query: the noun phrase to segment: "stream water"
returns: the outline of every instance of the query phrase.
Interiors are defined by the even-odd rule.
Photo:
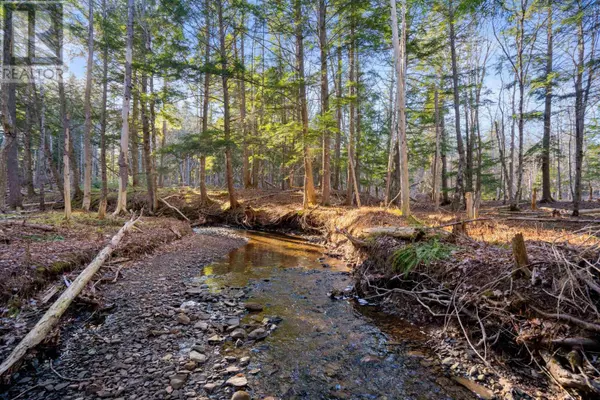
[[[374,306],[362,305],[352,299],[332,300],[327,294],[333,290],[342,290],[352,283],[348,268],[340,261],[323,256],[323,248],[293,237],[253,232],[238,232],[249,240],[247,244],[233,251],[224,259],[204,268],[200,279],[216,292],[225,287],[250,287],[250,301],[263,304],[264,312],[246,315],[246,321],[268,317],[281,317],[278,328],[263,341],[256,343],[250,351],[252,361],[247,370],[253,373],[249,384],[256,398],[271,396],[287,399],[465,399],[477,398],[474,394],[445,376],[436,359],[426,348],[424,335],[416,328],[403,321],[381,314]],[[233,353],[247,350],[230,348]]]

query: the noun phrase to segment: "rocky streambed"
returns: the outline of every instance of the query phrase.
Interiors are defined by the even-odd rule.
[[[207,228],[170,246],[163,254],[143,260],[122,272],[123,278],[115,284],[101,287],[103,297],[114,305],[106,315],[73,315],[70,326],[64,329],[59,354],[56,359],[36,362],[21,370],[1,397],[8,399],[237,399],[466,399],[475,397],[474,393],[446,377],[437,357],[428,352],[417,329],[400,321],[381,323],[383,317],[372,307],[343,296],[352,281],[345,266],[338,260],[324,258],[321,248],[292,237]]]

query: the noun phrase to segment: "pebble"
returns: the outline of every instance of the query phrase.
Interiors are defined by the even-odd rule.
[[[181,313],[177,315],[177,321],[179,324],[186,325],[190,324],[191,320],[190,319],[186,314],[182,313]]]
[[[250,394],[244,391],[236,391],[231,398],[231,400],[251,400],[251,398]]]
[[[217,344],[222,342],[223,340],[223,338],[218,335],[214,335],[208,339],[208,343],[211,344]]]
[[[226,381],[227,385],[239,388],[247,386],[248,383],[247,380],[243,374],[239,374],[235,376],[230,378]]]
[[[248,334],[248,338],[252,340],[258,340],[266,337],[267,335],[267,333],[265,329],[261,328],[257,328]]]
[[[189,355],[190,360],[201,364],[205,362],[207,358],[206,355],[200,353],[194,350],[192,350]]]
[[[236,328],[231,334],[231,337],[234,339],[243,339],[246,337],[246,333],[244,329],[240,328]]]
[[[211,393],[216,389],[217,385],[218,384],[212,383],[208,383],[203,386],[204,389],[207,393]]]
[[[195,329],[199,329],[203,331],[206,331],[208,329],[208,325],[207,323],[203,321],[198,321],[194,326]]]
[[[170,384],[173,389],[179,389],[183,387],[188,378],[188,374],[180,373],[172,377],[170,381]]]

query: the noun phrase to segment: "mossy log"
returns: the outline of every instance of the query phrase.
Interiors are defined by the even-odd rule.
[[[448,236],[449,232],[439,229],[435,229],[424,227],[374,227],[372,228],[366,228],[362,230],[363,236],[389,236],[397,238],[409,240],[416,239],[420,239],[438,236]]]

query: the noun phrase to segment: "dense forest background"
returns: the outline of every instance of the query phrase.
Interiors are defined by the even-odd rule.
[[[594,199],[600,184],[599,70],[600,4],[594,0],[400,0],[222,0],[92,0],[62,2],[62,63],[51,80],[36,72],[33,60],[19,79],[2,80],[2,141],[0,183],[0,209],[23,207],[24,197],[42,201],[49,190],[85,209],[97,208],[104,216],[109,193],[120,189],[115,213],[126,208],[128,186],[147,191],[149,210],[157,209],[159,187],[182,185],[198,187],[203,201],[209,202],[207,187],[227,187],[230,207],[237,207],[237,188],[288,189],[304,187],[304,204],[399,204],[408,216],[411,200],[426,199],[458,207],[470,191],[477,200],[500,200],[514,208],[539,188],[540,201],[570,200],[577,216],[581,200]],[[9,60],[24,42],[17,32],[27,25],[28,13],[5,3],[3,10],[3,60]],[[51,9],[35,14],[39,25],[53,18]]]

